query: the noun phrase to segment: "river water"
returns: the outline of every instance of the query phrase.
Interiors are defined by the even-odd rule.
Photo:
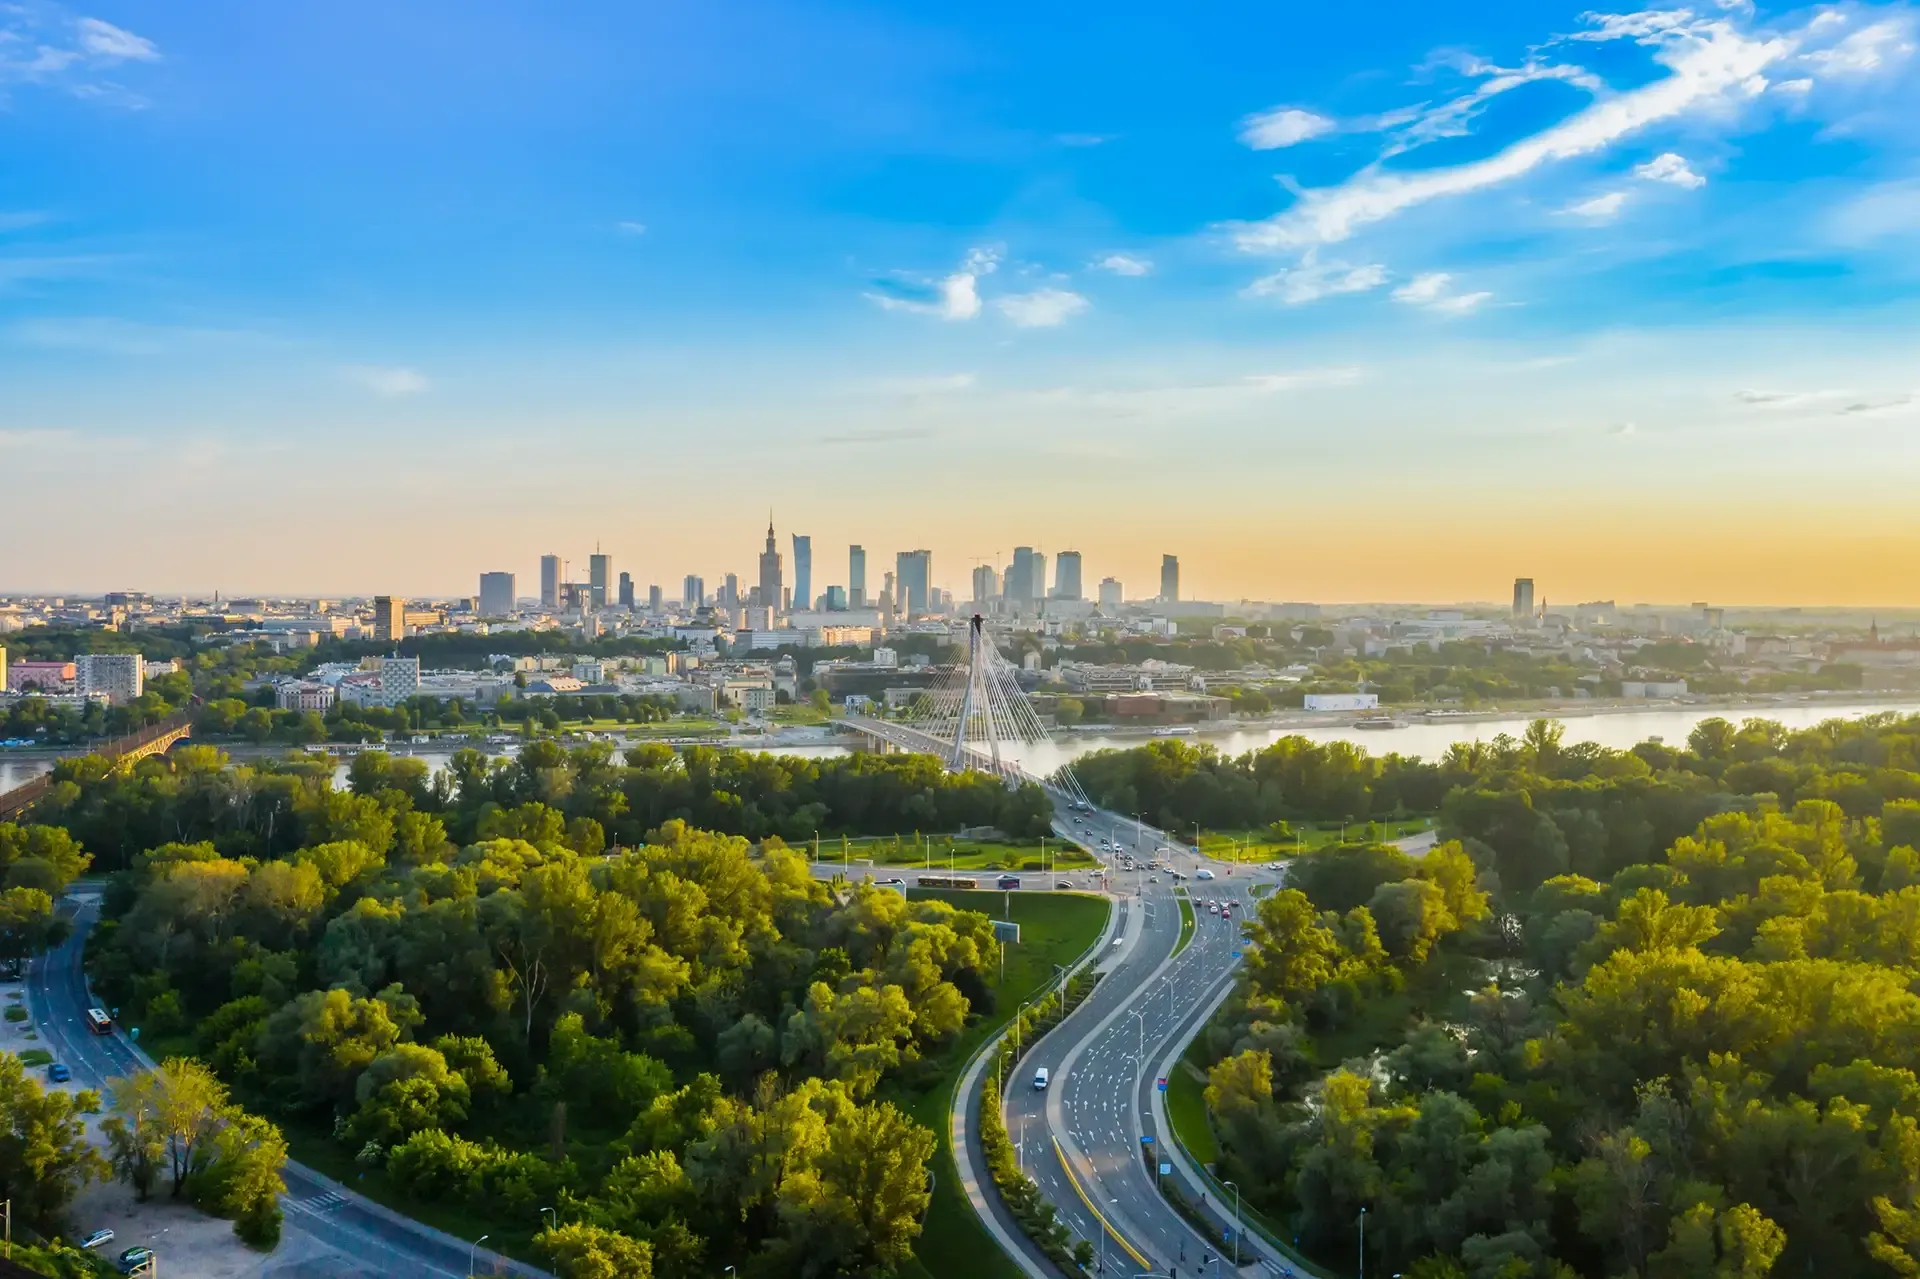
[[[1790,729],[1806,728],[1832,718],[1852,719],[1880,712],[1920,713],[1920,699],[1908,702],[1834,702],[1768,705],[1761,708],[1673,707],[1640,711],[1571,715],[1563,719],[1566,744],[1591,742],[1622,749],[1654,736],[1677,747],[1700,721],[1717,716],[1735,721],[1754,716],[1778,721]],[[1518,737],[1535,716],[1523,715],[1474,721],[1413,722],[1395,730],[1367,730],[1345,725],[1314,727],[1269,727],[1202,732],[1176,740],[1211,745],[1230,756],[1261,748],[1285,736],[1297,735],[1319,743],[1348,740],[1375,754],[1395,753],[1433,759],[1459,741],[1489,741],[1502,734]],[[1154,739],[1138,736],[1075,735],[1056,743],[1008,746],[1004,752],[1034,773],[1046,774],[1094,750],[1136,747]],[[52,768],[47,757],[10,759],[0,752],[0,793]],[[847,754],[847,747],[823,744],[764,747],[782,754],[817,757]],[[407,751],[436,769],[445,766],[453,752],[447,749],[421,748]],[[337,775],[344,782],[345,765]]]

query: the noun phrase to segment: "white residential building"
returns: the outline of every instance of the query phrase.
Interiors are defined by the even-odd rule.
[[[105,694],[113,705],[126,705],[136,700],[144,693],[144,661],[138,653],[80,654],[75,658],[76,690],[82,697]]]

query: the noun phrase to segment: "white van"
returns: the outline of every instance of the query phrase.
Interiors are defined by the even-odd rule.
[[[1215,878],[1214,874],[1210,869],[1202,868],[1195,872],[1195,877],[1202,880],[1211,880]]]
[[[1042,1066],[1036,1070],[1033,1082],[1033,1086],[1036,1091],[1046,1090],[1048,1086],[1050,1077],[1048,1068]]]

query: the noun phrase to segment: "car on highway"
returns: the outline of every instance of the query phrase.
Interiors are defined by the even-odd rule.
[[[883,886],[896,886],[905,887],[906,881],[901,878],[890,878],[885,880],[877,881]]]
[[[1149,875],[1148,880],[1149,883],[1158,883],[1158,875]]]
[[[1036,1070],[1033,1082],[1033,1088],[1037,1091],[1042,1091],[1048,1088],[1050,1080],[1049,1068],[1041,1067]]]
[[[1073,886],[1070,881],[1065,880],[1057,881],[1056,889],[1061,890],[1071,889]]]
[[[93,1232],[81,1241],[80,1245],[81,1249],[90,1249],[103,1246],[113,1241],[116,1236],[111,1229],[101,1229]]]
[[[996,887],[1000,890],[1014,890],[1021,888],[1021,880],[1015,875],[1001,875],[996,882]]]
[[[148,1247],[136,1246],[123,1251],[118,1259],[119,1267],[123,1274],[130,1274],[142,1267],[157,1260],[154,1250]]]
[[[71,1081],[71,1069],[63,1063],[54,1063],[48,1067],[48,1078],[53,1082],[59,1083]]]
[[[1215,877],[1214,872],[1209,869],[1201,868],[1195,872],[1195,877],[1202,880],[1213,880]]]

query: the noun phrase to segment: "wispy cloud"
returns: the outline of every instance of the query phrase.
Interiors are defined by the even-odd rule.
[[[970,372],[961,373],[882,379],[868,384],[871,390],[883,394],[915,398],[958,393],[973,389],[978,381],[976,375]]]
[[[0,233],[7,233],[37,226],[50,221],[50,216],[42,211],[24,210],[0,211]]]
[[[949,320],[972,320],[984,309],[978,287],[979,279],[996,271],[1001,253],[995,247],[978,247],[969,251],[959,269],[938,281],[901,277],[875,282],[879,291],[870,291],[865,295],[883,309],[935,316]]]
[[[161,60],[161,52],[153,41],[101,19],[90,17],[75,18],[55,4],[7,4],[0,4],[0,91],[10,84],[45,85],[81,98],[132,109],[146,106],[144,97],[123,85],[97,77],[100,72],[131,63],[151,63]]]
[[[1151,262],[1146,259],[1122,253],[1113,253],[1097,260],[1092,264],[1098,269],[1122,276],[1136,277],[1148,275],[1153,269]]]
[[[22,255],[0,258],[0,293],[5,293],[30,282],[48,282],[89,277],[101,274],[113,259],[97,255]]]
[[[1912,55],[1915,50],[1915,17],[1911,14],[1903,14],[1875,22],[1850,33],[1828,48],[1809,51],[1804,60],[1825,73],[1847,76],[1867,75],[1881,70]]]
[[[931,427],[899,427],[837,433],[818,437],[814,443],[826,446],[844,446],[907,441],[930,438],[936,433]]]
[[[1683,157],[1673,152],[1666,152],[1645,163],[1635,166],[1633,171],[1636,176],[1649,181],[1666,183],[1688,189],[1697,189],[1706,185],[1706,179],[1691,169]]]
[[[1008,295],[997,299],[995,305],[1011,323],[1022,328],[1056,327],[1091,308],[1086,298],[1075,292],[1054,288],[1043,288],[1029,293]]]
[[[1335,366],[1266,374],[1250,375],[1243,380],[1244,385],[1261,392],[1273,392],[1320,387],[1349,385],[1358,381],[1363,373],[1358,366]]]
[[[1594,16],[1595,28],[1573,37],[1582,40],[1631,40],[1652,48],[1652,56],[1669,74],[1637,88],[1604,96],[1556,124],[1518,140],[1483,160],[1406,172],[1387,171],[1377,161],[1339,186],[1302,190],[1293,207],[1267,220],[1232,228],[1234,239],[1244,251],[1262,252],[1341,242],[1365,227],[1432,201],[1467,194],[1511,182],[1552,163],[1599,152],[1649,127],[1749,95],[1766,84],[1761,74],[1795,51],[1795,42],[1782,36],[1748,34],[1729,16],[1702,19],[1685,10]]]
[[[646,234],[648,227],[644,222],[629,220],[623,220],[615,223],[615,230],[624,236],[640,236]]]
[[[1567,206],[1558,211],[1562,214],[1597,223],[1610,222],[1618,216],[1627,198],[1626,193],[1616,191],[1602,194]]]
[[[80,48],[96,59],[106,62],[129,61],[158,61],[161,55],[154,42],[100,19],[85,16],[75,24]]]
[[[1076,148],[1096,147],[1117,139],[1118,135],[1110,134],[1080,133],[1063,133],[1055,136],[1055,140],[1061,145]]]
[[[1858,193],[1840,205],[1828,216],[1827,229],[1832,238],[1844,244],[1867,245],[1883,241],[1920,237],[1920,180],[1904,179],[1878,184]]]
[[[423,393],[431,389],[431,381],[420,372],[410,367],[394,366],[352,365],[342,369],[341,374],[349,381],[379,396],[390,398],[406,397]]]
[[[1279,107],[1245,116],[1240,122],[1238,136],[1243,144],[1255,150],[1267,150],[1285,148],[1333,132],[1338,126],[1334,120],[1310,111],[1288,107]]]
[[[1369,291],[1385,284],[1389,274],[1385,266],[1377,263],[1356,265],[1340,261],[1320,262],[1314,252],[1308,252],[1297,267],[1282,270],[1256,280],[1243,290],[1243,295],[1252,298],[1276,298],[1286,305],[1300,305],[1331,296]]]
[[[1478,291],[1462,293],[1453,291],[1453,276],[1446,272],[1429,272],[1418,275],[1406,284],[1394,290],[1391,296],[1398,302],[1445,314],[1459,315],[1475,310],[1493,297],[1490,291]]]

